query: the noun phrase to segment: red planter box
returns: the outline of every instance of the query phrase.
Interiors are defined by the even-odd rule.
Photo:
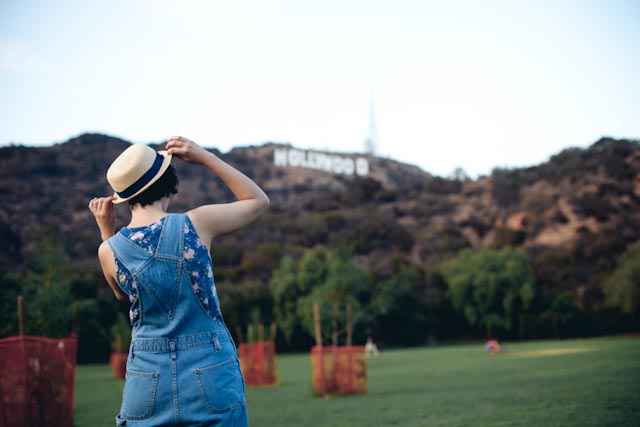
[[[126,364],[128,357],[128,353],[120,353],[112,352],[110,356],[110,365],[112,369],[115,379],[124,379],[126,374]]]
[[[0,426],[10,426],[33,427],[39,426],[62,427],[73,427],[74,384],[76,368],[77,337],[74,333],[70,338],[58,339],[30,336],[19,336],[0,339],[0,359],[2,363],[2,372],[0,376]]]
[[[368,393],[366,361],[364,346],[336,347],[323,347],[313,346],[311,350],[312,376],[312,380],[314,389],[319,396],[324,396],[334,394],[359,394]]]
[[[251,386],[272,386],[278,384],[275,347],[274,341],[263,341],[247,344],[240,344],[238,349],[241,367],[246,385]]]

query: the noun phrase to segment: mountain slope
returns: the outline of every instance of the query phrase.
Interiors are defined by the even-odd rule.
[[[524,169],[495,170],[491,176],[471,181],[460,181],[435,177],[414,166],[365,155],[307,152],[286,145],[274,144],[236,148],[226,154],[216,153],[254,179],[265,189],[272,201],[270,211],[248,228],[214,243],[212,254],[222,280],[256,280],[265,284],[282,254],[299,254],[303,249],[351,245],[361,265],[373,272],[375,264],[395,253],[402,253],[418,264],[435,266],[464,248],[499,248],[506,245],[525,246],[535,261],[538,255],[550,250],[581,251],[584,260],[604,259],[600,266],[589,266],[583,285],[591,282],[614,267],[614,258],[631,242],[637,240],[640,223],[640,150],[637,142],[604,138],[587,149],[567,149],[538,166]],[[111,162],[129,143],[106,135],[87,134],[51,147],[31,147],[15,146],[0,148],[0,238],[4,249],[0,257],[0,268],[5,271],[23,268],[38,241],[48,232],[62,241],[80,271],[99,272],[94,252],[99,243],[98,231],[86,206],[90,198],[110,192],[104,174]],[[171,209],[180,212],[203,203],[231,201],[233,197],[220,181],[202,168],[175,161],[181,181],[179,194],[175,196]],[[126,225],[129,216],[127,207],[118,207],[119,225]],[[358,175],[353,166],[366,161],[367,175]],[[339,171],[354,171],[350,174],[327,173],[331,162]]]

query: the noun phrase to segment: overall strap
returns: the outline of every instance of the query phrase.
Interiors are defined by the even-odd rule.
[[[108,239],[108,243],[119,262],[123,264],[126,269],[133,273],[141,268],[149,259],[152,255],[147,252],[139,246],[126,237],[120,232],[120,231]]]
[[[165,223],[162,229],[155,255],[158,257],[181,260],[183,254],[184,246],[185,214],[170,214],[166,219]]]

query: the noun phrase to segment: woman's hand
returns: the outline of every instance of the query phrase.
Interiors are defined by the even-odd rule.
[[[101,233],[101,237],[104,242],[106,240],[115,234],[116,218],[113,206],[113,196],[107,196],[109,197],[96,198],[92,199],[89,204],[89,208],[94,216]]]
[[[203,164],[212,156],[212,154],[194,142],[186,138],[178,136],[174,136],[169,139],[166,145],[169,154],[176,156],[188,163]]]

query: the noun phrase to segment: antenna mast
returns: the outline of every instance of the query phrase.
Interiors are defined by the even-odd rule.
[[[377,155],[379,147],[379,139],[376,126],[375,118],[374,97],[373,84],[370,84],[370,120],[369,135],[365,142],[365,152],[368,154],[373,156]]]

